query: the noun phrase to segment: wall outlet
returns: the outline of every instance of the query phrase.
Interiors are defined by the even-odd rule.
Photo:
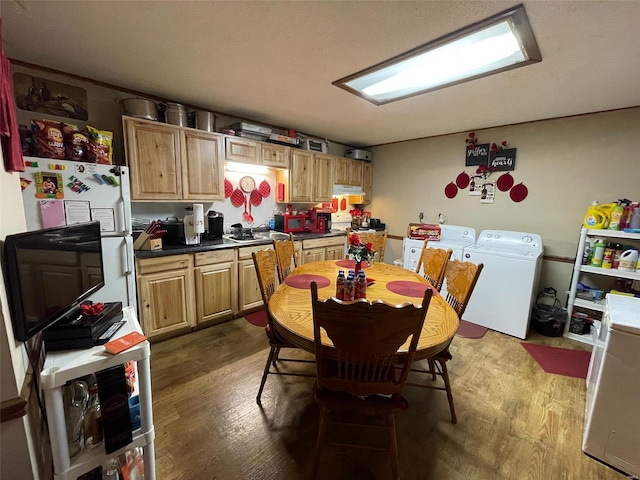
[[[421,223],[424,217],[424,212],[419,212],[419,220]]]

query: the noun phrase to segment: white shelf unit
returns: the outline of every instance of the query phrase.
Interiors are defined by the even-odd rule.
[[[149,342],[145,341],[117,355],[108,354],[103,346],[98,346],[88,349],[48,352],[41,374],[41,383],[45,398],[45,405],[49,428],[54,467],[54,480],[75,480],[81,475],[103,464],[110,458],[116,457],[126,451],[136,447],[143,447],[145,480],[155,480],[155,464],[154,435],[149,357],[151,352]],[[62,388],[67,381],[127,362],[136,361],[137,365],[140,401],[141,427],[133,432],[133,442],[111,454],[106,454],[103,446],[93,449],[84,449],[70,459],[66,432]],[[113,338],[118,338],[133,331],[142,333],[135,311],[132,307],[124,307],[122,316],[126,321]]]
[[[567,309],[568,316],[565,326],[565,331],[564,333],[566,337],[586,343],[593,344],[593,335],[584,334],[580,335],[569,331],[571,317],[574,307],[584,308],[600,312],[605,312],[605,300],[595,301],[584,300],[576,297],[577,285],[579,283],[581,274],[589,274],[636,280],[640,280],[640,272],[636,271],[628,271],[616,269],[607,269],[600,267],[595,267],[582,264],[582,260],[587,237],[600,238],[610,238],[624,240],[640,241],[640,233],[632,233],[621,231],[594,229],[587,229],[582,227],[580,236],[569,293]]]

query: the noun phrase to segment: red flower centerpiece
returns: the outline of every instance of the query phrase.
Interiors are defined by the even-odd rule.
[[[369,262],[373,257],[375,253],[372,243],[363,243],[358,234],[353,233],[349,235],[349,246],[347,252],[356,263],[355,269],[356,273],[360,270],[362,261],[366,261]]]

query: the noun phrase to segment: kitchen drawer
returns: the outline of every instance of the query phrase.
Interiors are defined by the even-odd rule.
[[[182,254],[180,255],[175,255],[158,257],[146,259],[141,259],[137,260],[137,265],[136,269],[138,275],[141,275],[165,271],[190,267],[192,263],[191,254]]]
[[[235,261],[235,249],[224,249],[226,250],[221,250],[205,252],[195,253],[195,267],[211,264],[233,261]]]
[[[238,249],[238,260],[252,259],[252,253],[262,250],[269,249],[273,249],[272,244],[266,244],[250,247],[243,247]]]
[[[323,248],[326,247],[344,245],[346,237],[342,236],[338,236],[336,237],[331,237],[303,240],[303,249]]]

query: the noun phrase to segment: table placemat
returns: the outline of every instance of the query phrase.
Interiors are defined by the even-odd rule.
[[[297,275],[290,275],[285,279],[284,283],[292,287],[302,289],[310,289],[310,285],[312,281],[316,281],[318,288],[323,288],[327,286],[331,283],[329,279],[325,277],[319,275],[307,274],[301,274]]]
[[[393,281],[386,284],[386,288],[390,291],[397,294],[410,297],[422,298],[426,289],[431,289],[434,295],[438,293],[434,288],[429,285],[418,282],[406,281]]]

